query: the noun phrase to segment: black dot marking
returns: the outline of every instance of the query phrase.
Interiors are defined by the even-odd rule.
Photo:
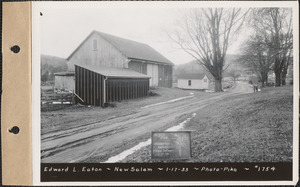
[[[16,45],[12,47],[11,46],[11,51],[13,51],[15,53],[19,53],[20,49],[21,48],[17,45]]]
[[[19,127],[15,126],[13,127],[9,130],[9,132],[14,134],[18,134],[20,130]]]

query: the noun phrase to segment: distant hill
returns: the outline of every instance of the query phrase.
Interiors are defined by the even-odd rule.
[[[175,65],[174,69],[173,78],[174,82],[177,82],[177,79],[178,75],[182,74],[191,73],[203,73],[207,74],[211,78],[213,78],[211,74],[201,65],[195,60],[185,63],[186,64]],[[228,54],[227,56],[226,54],[225,66],[223,67],[228,69],[224,70],[224,76],[229,76],[228,74],[233,68],[235,69],[236,68],[240,70],[245,69],[240,59],[241,57],[240,55],[236,55]]]
[[[176,82],[177,82],[177,77],[182,74],[197,73],[205,73],[206,71],[202,65],[201,65],[195,60],[193,61],[191,61],[184,64],[176,65],[174,66],[173,81]]]
[[[67,63],[66,59],[65,59],[58,57],[46,55],[41,55],[41,80],[44,81],[53,81],[54,79],[54,73],[67,71]]]

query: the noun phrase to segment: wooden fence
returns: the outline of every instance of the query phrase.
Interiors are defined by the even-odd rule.
[[[54,91],[54,89],[46,89],[41,91],[41,104],[74,104],[74,92],[71,93],[67,92],[63,92],[59,93]]]

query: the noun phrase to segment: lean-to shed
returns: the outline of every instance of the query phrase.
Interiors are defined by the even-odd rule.
[[[102,66],[93,66],[89,65],[75,64],[75,93],[76,97],[75,102],[87,105],[101,106],[104,107],[110,102],[118,101],[137,98],[147,96],[149,89],[149,81],[150,77],[141,73],[129,69],[119,68],[114,68]]]

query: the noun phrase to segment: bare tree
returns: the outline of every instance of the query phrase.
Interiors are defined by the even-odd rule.
[[[230,69],[228,72],[228,74],[231,78],[232,76],[232,78],[235,84],[236,82],[236,81],[241,75],[241,70],[236,68],[232,68],[234,69]]]
[[[267,38],[264,37],[264,35],[259,35],[259,33],[257,33],[253,35],[245,42],[244,47],[242,51],[243,55],[240,60],[245,64],[248,69],[256,74],[258,78],[262,85],[260,86],[264,87],[266,83],[267,85],[268,83],[268,77],[269,73],[272,69],[273,63],[273,59],[271,49],[269,48],[270,42]]]
[[[253,18],[251,24],[257,33],[259,33],[270,41],[269,46],[268,46],[272,52],[273,68],[275,75],[275,85],[280,86],[285,83],[285,78],[288,66],[288,62],[292,54],[293,35],[292,34],[292,10],[288,8],[265,8],[261,9],[252,9],[252,14]]]
[[[173,34],[168,36],[182,49],[193,57],[211,73],[215,80],[215,91],[218,92],[222,91],[222,82],[226,53],[232,39],[238,35],[245,18],[247,11],[243,12],[240,8],[205,8],[200,9],[193,9],[185,15],[184,21],[181,24],[179,29]]]

